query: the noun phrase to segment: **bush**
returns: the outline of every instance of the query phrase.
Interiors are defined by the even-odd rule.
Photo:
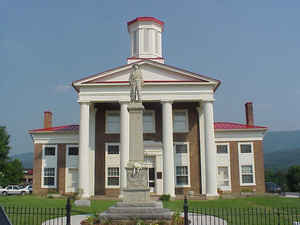
[[[168,194],[164,194],[160,196],[159,200],[164,201],[170,201],[171,196]]]

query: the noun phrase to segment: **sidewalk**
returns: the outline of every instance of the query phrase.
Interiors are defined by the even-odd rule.
[[[66,225],[66,217],[63,217],[54,219],[46,221],[41,225],[50,225],[48,224],[55,225]],[[80,225],[80,222],[89,216],[88,214],[86,215],[77,215],[71,216],[71,225]]]

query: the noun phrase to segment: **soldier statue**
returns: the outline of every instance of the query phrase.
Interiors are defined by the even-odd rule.
[[[138,64],[134,64],[133,67],[133,71],[130,73],[129,82],[131,88],[130,95],[130,101],[131,103],[136,102],[141,102],[141,88],[143,87],[144,83],[144,82],[141,71]]]

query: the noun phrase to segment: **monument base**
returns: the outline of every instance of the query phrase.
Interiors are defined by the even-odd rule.
[[[141,188],[139,189],[123,189],[123,202],[141,202],[150,201],[150,189],[148,188]]]
[[[150,201],[146,202],[119,202],[114,206],[111,207],[107,210],[99,215],[100,221],[105,221],[120,222],[124,222],[132,220],[142,220],[151,222],[154,221],[163,221],[170,222],[172,218],[173,213],[168,209],[163,208],[162,203],[163,202]]]

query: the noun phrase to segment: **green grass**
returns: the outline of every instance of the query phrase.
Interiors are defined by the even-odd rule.
[[[292,218],[285,216],[277,216],[278,208],[298,208],[297,215],[300,220],[300,199],[284,198],[276,196],[261,196],[259,197],[252,197],[232,199],[226,199],[194,201],[189,201],[189,207],[190,209],[194,208],[200,210],[200,214],[218,215],[228,221],[228,224],[236,225],[237,224],[265,224],[260,222],[254,222],[258,217],[253,216],[253,212],[256,214],[260,214],[263,216],[266,212],[270,215],[267,221],[267,224],[278,224],[278,218],[280,218],[282,224],[291,224]],[[0,205],[3,206],[13,206],[12,205],[24,207],[49,209],[51,212],[50,208],[65,208],[66,204],[66,198],[49,198],[30,195],[32,196],[0,196]],[[104,211],[116,203],[116,201],[110,200],[91,200],[91,207],[76,207],[72,204],[72,214],[92,214],[99,213]],[[164,207],[168,208],[174,211],[182,211],[183,207],[183,200],[176,200],[174,201],[164,202]],[[53,216],[45,215],[40,218],[44,221],[54,217]],[[229,210],[227,213],[221,209]],[[33,219],[27,215],[28,219]],[[282,213],[282,209],[278,210]],[[28,223],[24,222],[24,225]]]

